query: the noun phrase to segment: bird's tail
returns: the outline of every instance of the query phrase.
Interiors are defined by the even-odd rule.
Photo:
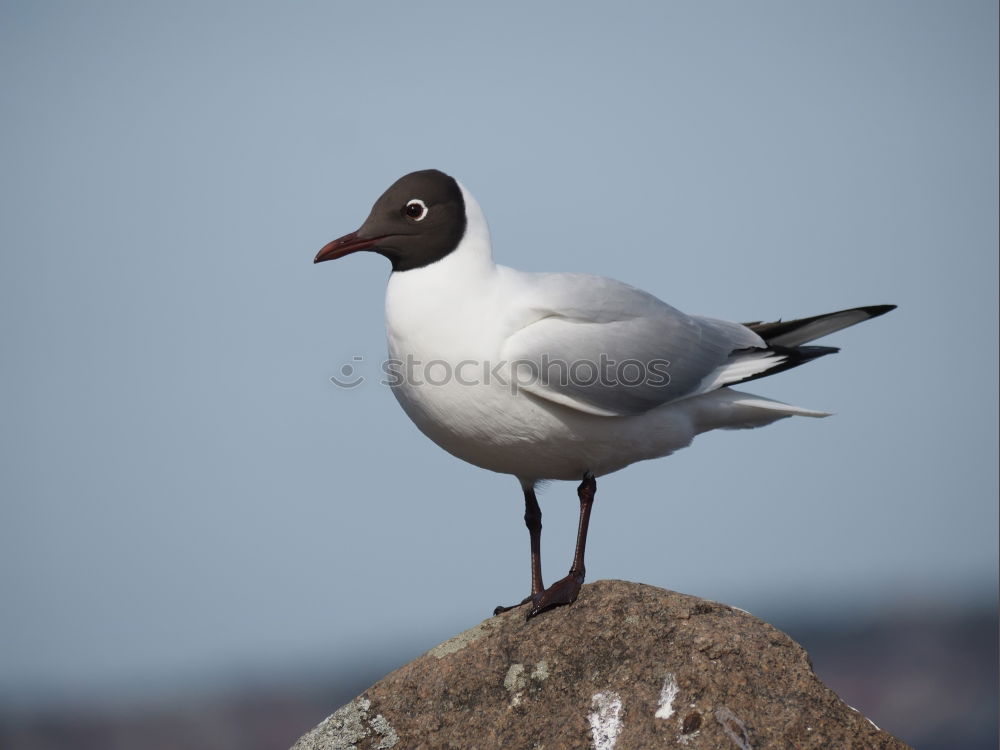
[[[725,365],[717,370],[701,392],[713,396],[714,400],[705,398],[704,405],[710,408],[701,418],[702,429],[757,427],[793,415],[815,417],[829,416],[828,413],[806,409],[735,391],[723,387],[748,382],[795,367],[813,359],[840,351],[836,347],[814,346],[803,346],[808,342],[891,311],[896,305],[879,305],[849,309],[817,316],[789,321],[743,323],[765,341],[767,348],[750,348],[734,351]]]

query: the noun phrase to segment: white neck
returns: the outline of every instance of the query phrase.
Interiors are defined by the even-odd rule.
[[[403,326],[409,317],[414,324],[422,311],[434,311],[459,299],[481,296],[485,285],[489,285],[498,268],[493,262],[489,229],[481,208],[473,196],[460,183],[467,219],[465,232],[458,246],[442,259],[423,267],[392,273],[388,282],[386,302],[387,319],[390,325]]]
[[[464,236],[456,249],[441,261],[460,268],[466,273],[491,270],[494,266],[492,255],[492,244],[487,220],[478,202],[460,182],[459,184],[465,206],[466,218],[466,227]]]

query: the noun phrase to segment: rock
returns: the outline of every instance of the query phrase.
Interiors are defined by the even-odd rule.
[[[645,585],[605,580],[584,586],[577,602],[526,621],[524,607],[493,617],[443,643],[389,675],[299,739],[292,750],[428,750],[447,747],[463,750],[649,750],[660,748],[748,750],[829,749],[903,749],[907,747],[843,702],[813,674],[806,652],[788,636],[740,609]]]

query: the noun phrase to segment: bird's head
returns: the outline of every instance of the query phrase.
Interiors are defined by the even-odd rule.
[[[405,175],[388,188],[375,203],[368,217],[358,230],[333,241],[324,246],[314,258],[315,263],[336,259],[357,251],[365,250],[377,252],[390,260],[394,271],[404,271],[425,266],[443,258],[457,248],[465,233],[467,223],[465,202],[461,188],[455,179],[438,170],[422,170]]]

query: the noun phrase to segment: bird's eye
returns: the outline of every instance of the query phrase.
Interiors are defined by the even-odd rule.
[[[424,219],[428,213],[428,209],[425,203],[419,199],[411,199],[406,205],[404,211],[406,216],[416,221],[420,221]]]

